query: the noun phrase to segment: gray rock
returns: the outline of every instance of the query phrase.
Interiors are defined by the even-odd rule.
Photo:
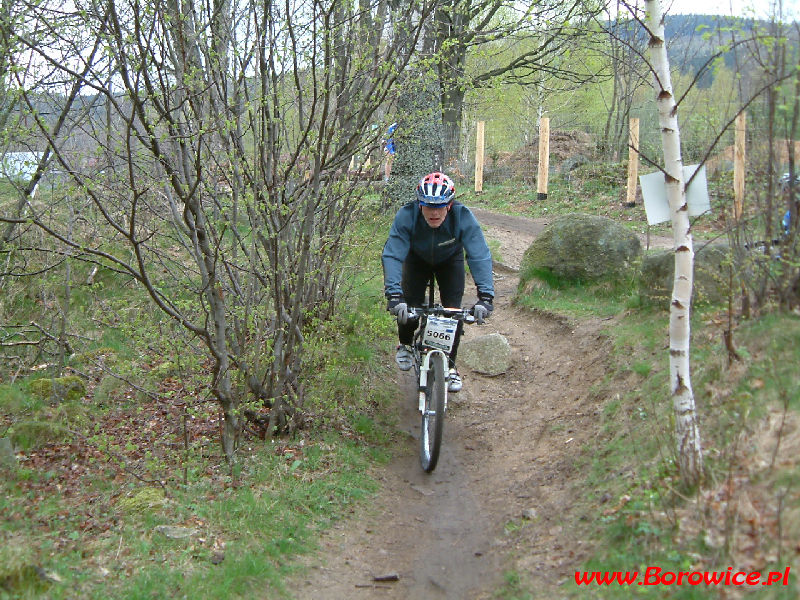
[[[180,526],[160,525],[155,527],[155,531],[171,539],[184,539],[197,536],[201,533],[198,529]]]
[[[495,376],[506,372],[510,366],[512,350],[508,340],[502,335],[498,333],[482,335],[472,339],[463,339],[459,347],[459,361],[475,372],[490,376]]]
[[[577,168],[590,162],[589,158],[583,155],[577,154],[579,155],[572,156],[563,161],[558,170],[563,174],[567,174]]]
[[[0,467],[13,468],[18,464],[11,440],[9,437],[4,437],[0,439]]]
[[[557,217],[530,246],[523,256],[520,271],[521,284],[535,278],[541,279],[549,277],[570,281],[589,281],[619,279],[631,274],[642,252],[641,243],[635,233],[609,218],[594,215],[572,214]]]
[[[696,249],[694,270],[693,303],[718,303],[727,299],[730,285],[728,264],[729,260],[729,246],[722,244],[717,245],[709,245]],[[668,304],[672,294],[674,274],[674,251],[668,250],[647,254],[642,261],[639,289],[640,297],[646,302]]]

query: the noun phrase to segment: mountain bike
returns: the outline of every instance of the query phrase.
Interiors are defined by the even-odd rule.
[[[433,286],[431,281],[428,306],[409,307],[409,318],[419,317],[419,324],[414,336],[411,349],[414,360],[414,368],[418,382],[419,409],[421,416],[420,449],[420,463],[423,470],[428,473],[434,470],[438,461],[442,440],[447,401],[449,374],[448,361],[453,345],[459,321],[474,323],[475,319],[470,310],[461,308],[447,308],[433,304]]]

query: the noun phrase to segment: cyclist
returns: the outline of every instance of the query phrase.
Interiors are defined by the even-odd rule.
[[[399,343],[396,353],[396,361],[401,370],[409,370],[414,362],[410,347],[419,320],[408,317],[408,306],[419,306],[423,304],[428,281],[434,276],[438,285],[441,303],[446,307],[460,307],[465,287],[464,253],[477,289],[478,302],[473,305],[473,313],[480,324],[492,312],[494,292],[491,254],[480,227],[472,212],[464,205],[454,200],[455,188],[453,181],[442,172],[433,172],[422,178],[416,189],[416,199],[400,208],[395,217],[382,253],[382,259],[387,310],[397,317]],[[448,391],[459,392],[463,383],[455,365],[458,347],[463,325],[459,322],[449,362]]]

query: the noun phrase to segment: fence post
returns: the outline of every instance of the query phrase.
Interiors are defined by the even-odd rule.
[[[541,117],[539,124],[539,158],[537,188],[537,200],[543,200],[547,198],[549,166],[549,133],[550,129],[548,117]]]
[[[485,121],[477,121],[476,140],[475,168],[474,187],[474,191],[478,193],[482,192],[483,184],[484,154],[484,139]]]
[[[635,206],[638,180],[639,152],[639,118],[630,118],[629,125],[629,147],[627,189],[625,207],[631,207]]]
[[[745,145],[746,123],[746,113],[743,111],[736,116],[735,123],[734,167],[734,218],[737,222],[742,216],[745,181],[745,160],[746,156]]]

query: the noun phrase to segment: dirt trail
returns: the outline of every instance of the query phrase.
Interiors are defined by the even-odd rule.
[[[419,428],[412,374],[397,372],[398,383],[404,390],[397,400],[398,427],[408,434],[402,452],[380,475],[382,490],[374,502],[353,517],[337,524],[320,540],[324,552],[310,560],[309,569],[295,585],[298,600],[416,599],[486,600],[502,585],[504,572],[512,568],[533,580],[540,596],[552,595],[589,550],[580,535],[580,510],[574,494],[584,477],[575,462],[598,435],[599,399],[590,396],[590,387],[604,375],[602,321],[572,323],[554,316],[521,311],[510,304],[518,281],[514,270],[527,247],[543,225],[530,220],[479,213],[478,218],[487,228],[487,236],[498,240],[505,267],[497,267],[495,313],[484,327],[467,327],[465,337],[497,332],[507,337],[513,349],[513,367],[505,374],[491,379],[462,368],[465,389],[450,400],[443,453],[435,473],[426,476],[418,465],[417,442]]]

